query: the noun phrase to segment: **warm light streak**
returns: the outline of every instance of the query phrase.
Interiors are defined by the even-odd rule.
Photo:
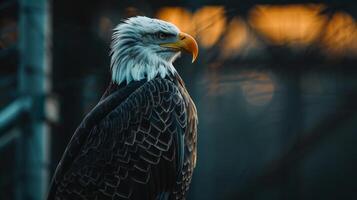
[[[221,6],[205,6],[198,10],[194,13],[193,20],[196,26],[196,30],[198,31],[197,39],[198,39],[202,46],[207,48],[213,46],[219,39],[224,32],[226,27],[226,22],[225,11],[223,7]]]
[[[181,31],[188,33],[197,38],[199,43],[204,47],[210,47],[214,45],[219,39],[224,31],[226,25],[225,12],[224,8],[220,6],[205,6],[193,13],[183,8],[179,7],[167,7],[161,8],[158,12],[156,16],[160,19],[162,19],[173,23],[181,29]]]
[[[192,20],[192,13],[187,10],[181,7],[162,7],[158,12],[156,17],[163,20],[170,22],[174,24],[182,31],[191,35],[195,38],[195,25]]]
[[[269,41],[275,44],[280,45],[306,46],[316,40],[320,33],[327,19],[325,16],[319,14],[325,6],[321,5],[285,5],[281,6],[271,5],[258,5],[250,11],[249,20],[250,24]]]
[[[346,13],[339,12],[333,15],[330,21],[328,16],[321,13],[327,6],[320,4],[296,4],[294,5],[258,5],[251,9],[248,16],[248,20],[246,21],[239,17],[235,17],[231,20],[227,22],[225,7],[217,6],[205,6],[193,12],[181,7],[163,7],[157,13],[156,17],[173,23],[178,26],[181,30],[190,34],[196,38],[201,48],[210,48],[214,46],[219,49],[222,58],[228,58],[243,54],[247,56],[255,50],[254,45],[258,42],[263,46],[265,41],[267,45],[285,45],[291,48],[321,47],[321,51],[333,56],[346,55],[357,55],[357,48],[356,23],[354,19]]]
[[[222,43],[221,48],[222,46],[222,55],[224,58],[231,57],[237,54],[248,40],[249,35],[244,21],[239,18],[235,17],[235,18],[231,20],[227,27],[227,34],[225,34]]]
[[[345,13],[339,12],[334,15],[326,28],[326,31],[322,41],[323,41],[323,49],[330,55],[339,56],[348,54],[353,55],[357,55],[357,25],[354,19],[349,15]]]
[[[268,73],[250,72],[246,72],[248,73],[242,73],[242,74],[245,78],[249,78],[245,81],[242,81],[240,85],[244,96],[247,102],[251,104],[252,105],[259,106],[263,106],[267,104],[272,100],[275,89],[275,86],[273,81],[271,77]]]

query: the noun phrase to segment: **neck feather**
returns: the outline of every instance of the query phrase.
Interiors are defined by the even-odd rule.
[[[120,84],[124,82],[129,83],[132,81],[138,81],[144,79],[150,80],[158,76],[164,78],[169,75],[174,75],[177,73],[172,63],[174,59],[169,61],[163,59],[154,54],[150,56],[149,52],[141,52],[143,48],[141,49],[137,49],[136,54],[134,50],[128,52],[122,51],[116,51],[112,52],[111,65],[112,79],[115,83]]]

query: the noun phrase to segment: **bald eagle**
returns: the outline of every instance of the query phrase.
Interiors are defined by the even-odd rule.
[[[88,113],[74,133],[54,174],[48,196],[48,200],[104,200],[108,199],[155,200],[185,199],[185,195],[188,190],[194,168],[196,164],[196,145],[197,115],[195,106],[173,64],[176,58],[184,51],[190,52],[195,60],[198,53],[198,47],[196,41],[189,35],[180,31],[175,25],[161,20],[140,16],[127,19],[117,26],[114,30],[111,48],[111,82],[98,104]]]

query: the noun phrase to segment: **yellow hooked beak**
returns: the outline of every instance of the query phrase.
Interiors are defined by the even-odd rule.
[[[180,33],[179,34],[179,40],[173,43],[169,43],[161,44],[160,46],[171,48],[179,50],[182,50],[192,54],[192,63],[195,61],[198,55],[198,46],[196,41],[193,37],[188,34],[182,32]]]

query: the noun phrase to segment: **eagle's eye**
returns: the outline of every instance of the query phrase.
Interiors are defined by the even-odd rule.
[[[158,38],[162,40],[165,39],[166,39],[171,36],[173,35],[168,33],[162,32],[158,32],[157,35]]]

